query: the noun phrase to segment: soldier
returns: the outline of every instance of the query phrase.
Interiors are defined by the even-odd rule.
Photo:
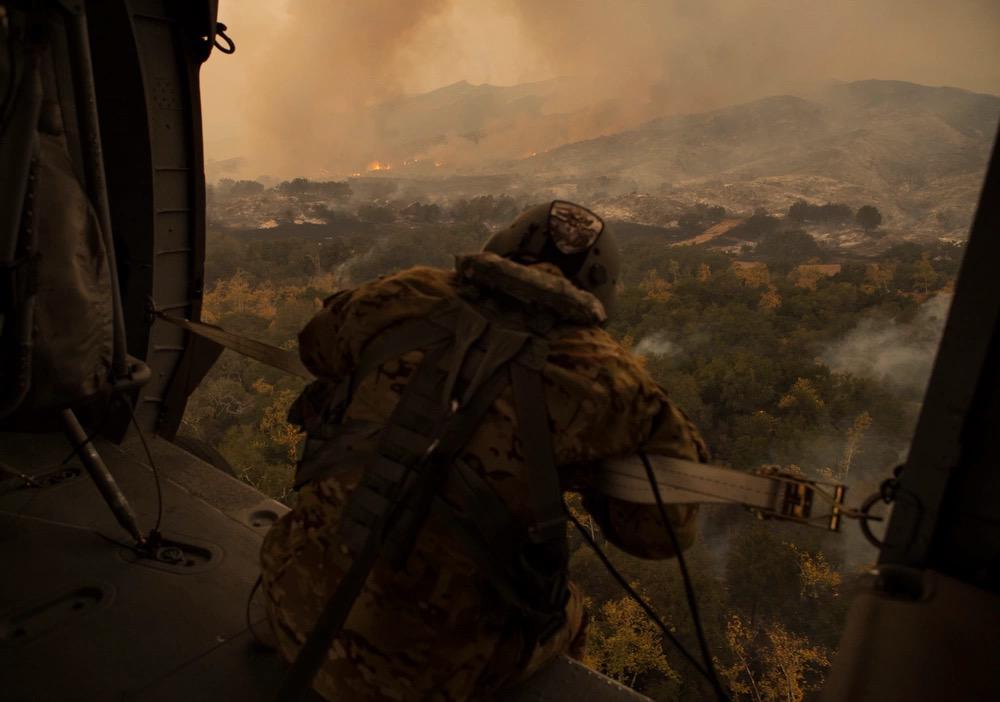
[[[262,550],[263,582],[269,616],[282,654],[292,661],[365,545],[378,542],[382,551],[312,683],[328,700],[481,700],[531,674],[559,653],[582,656],[586,624],[581,593],[567,577],[568,551],[562,492],[577,490],[609,541],[642,558],[666,558],[673,554],[654,505],[635,505],[606,497],[590,487],[603,459],[646,452],[705,462],[708,453],[696,429],[634,358],[602,328],[613,308],[618,276],[618,250],[612,230],[588,209],[558,200],[528,210],[487,242],[482,252],[457,257],[455,272],[418,266],[333,295],[300,335],[301,361],[319,378],[300,396],[289,417],[308,433],[296,480],[297,504],[267,535]],[[683,548],[694,539],[694,506],[667,508]]]

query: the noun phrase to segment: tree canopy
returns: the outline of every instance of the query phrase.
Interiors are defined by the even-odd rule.
[[[875,207],[871,205],[864,205],[858,209],[855,218],[856,222],[864,229],[869,232],[873,231],[881,225],[883,220],[881,212]]]

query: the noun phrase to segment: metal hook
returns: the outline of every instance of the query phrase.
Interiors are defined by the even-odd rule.
[[[884,543],[872,533],[869,521],[884,521],[884,517],[877,517],[869,514],[872,507],[880,501],[888,504],[890,501],[885,500],[882,493],[878,492],[873,494],[865,500],[860,509],[858,510],[859,514],[855,517],[858,521],[863,535],[873,546],[880,549]]]
[[[214,41],[214,46],[221,52],[225,54],[232,54],[236,51],[236,46],[233,40],[226,34],[227,26],[222,22],[217,23]],[[225,41],[225,46],[219,43],[220,36]]]

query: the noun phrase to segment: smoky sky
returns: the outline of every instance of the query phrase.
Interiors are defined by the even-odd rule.
[[[895,79],[1000,94],[1000,4],[994,0],[864,0],[859,2],[819,0],[455,0],[282,0],[221,0],[219,15],[239,47],[232,57],[215,53],[203,70],[206,150],[210,165],[229,159],[232,172],[242,176],[340,176],[368,157],[377,158],[378,138],[360,110],[400,95],[423,92],[459,81],[505,85],[564,77],[578,80],[581,103],[610,98],[635,109],[622,109],[620,127],[651,115],[698,111],[779,93],[803,93],[830,80]]]

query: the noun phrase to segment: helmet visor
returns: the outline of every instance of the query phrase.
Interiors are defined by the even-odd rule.
[[[549,233],[551,239],[559,251],[564,254],[577,254],[588,250],[596,243],[604,228],[604,223],[602,219],[592,212],[581,206],[569,202],[557,201],[552,204],[549,214]]]

